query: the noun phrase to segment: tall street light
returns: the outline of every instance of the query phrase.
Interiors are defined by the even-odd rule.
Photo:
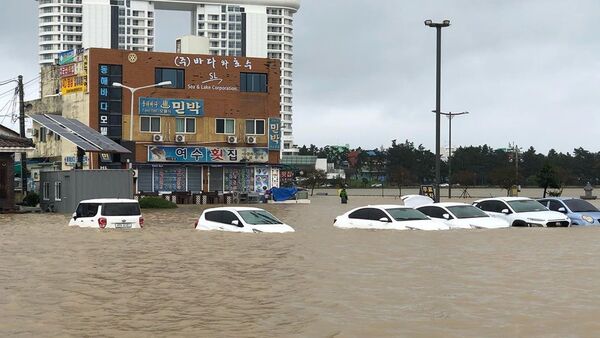
[[[441,86],[441,29],[450,26],[450,20],[443,20],[442,23],[435,23],[430,20],[425,20],[425,25],[436,29],[437,33],[437,45],[436,78],[436,153],[436,169],[435,202],[439,202],[440,198],[440,132],[441,100],[440,96]]]
[[[450,199],[452,198],[451,191],[452,187],[451,178],[451,166],[452,148],[451,141],[452,139],[451,134],[452,118],[455,116],[465,115],[470,113],[465,111],[466,112],[454,112],[456,113],[450,112],[444,113],[440,112],[440,114],[447,116],[449,121],[449,144],[448,165],[448,198]]]
[[[143,89],[154,87],[170,85],[173,83],[170,81],[164,81],[159,83],[140,87],[134,88],[126,86],[118,82],[114,82],[112,85],[113,87],[122,88],[128,89],[131,93],[130,117],[130,126],[129,141],[133,141],[133,123],[134,101],[134,95],[136,91]]]

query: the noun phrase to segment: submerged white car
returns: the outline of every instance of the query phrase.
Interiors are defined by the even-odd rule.
[[[248,207],[221,207],[207,209],[206,208],[194,225],[197,230],[216,230],[232,232],[260,233],[264,232],[271,233],[279,233],[294,232],[293,228],[279,220],[270,213],[260,208]]]
[[[483,228],[487,229],[504,228],[510,227],[509,223],[503,219],[492,217],[476,207],[472,205],[461,203],[455,203],[446,202],[442,203],[435,203],[425,205],[415,208],[430,217],[442,221],[452,229],[462,229]]]
[[[135,228],[143,228],[144,220],[137,200],[129,199],[119,199],[107,198],[105,199],[93,199],[81,201],[69,222],[69,226],[75,226],[104,229],[107,228],[126,229]]]
[[[374,229],[414,230],[447,230],[450,228],[441,222],[433,220],[424,214],[412,208],[398,205],[371,205],[353,209],[335,218],[334,222],[334,226],[339,228]]]
[[[559,212],[554,211],[550,211],[540,203],[529,198],[521,197],[502,197],[500,198],[488,198],[475,201],[473,205],[488,213],[490,216],[506,220],[511,226],[532,227],[567,227],[571,225],[570,219],[565,215]]]

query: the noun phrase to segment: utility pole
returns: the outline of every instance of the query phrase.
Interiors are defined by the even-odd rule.
[[[19,105],[19,115],[20,137],[25,138],[25,113],[23,81],[23,76],[19,74],[18,79]],[[27,178],[26,157],[26,153],[22,151],[20,160],[21,166],[22,194],[23,199],[27,193]]]

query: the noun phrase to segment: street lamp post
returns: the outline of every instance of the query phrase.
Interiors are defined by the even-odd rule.
[[[436,70],[436,167],[435,169],[436,173],[435,202],[439,202],[440,198],[440,133],[441,99],[440,95],[441,89],[441,29],[450,26],[450,20],[444,20],[440,23],[435,23],[430,20],[425,20],[425,25],[436,29],[437,33],[437,47]]]
[[[170,85],[173,83],[170,81],[164,81],[159,83],[140,87],[134,88],[126,86],[118,82],[114,82],[111,86],[119,88],[124,88],[130,91],[131,92],[130,117],[130,124],[129,141],[133,141],[133,123],[134,101],[134,95],[136,91],[143,89],[160,86]]]
[[[451,191],[452,186],[451,179],[451,162],[452,152],[451,139],[452,141],[451,132],[452,119],[454,116],[465,115],[470,113],[468,112],[460,112],[456,113],[450,112],[446,112],[448,113],[439,113],[446,116],[447,116],[449,121],[449,143],[448,164],[448,198],[450,199],[452,198]]]

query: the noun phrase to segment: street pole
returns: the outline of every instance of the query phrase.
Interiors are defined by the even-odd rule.
[[[448,198],[450,199],[452,198],[451,191],[452,187],[451,178],[451,167],[452,147],[451,142],[452,138],[451,134],[452,126],[451,127],[453,117],[455,116],[469,114],[469,112],[464,112],[454,113],[450,112],[444,113],[443,112],[440,114],[447,116],[449,120],[449,134],[448,167]]]
[[[150,88],[160,86],[167,86],[173,83],[170,81],[164,81],[159,83],[135,88],[124,85],[115,81],[112,85],[114,87],[121,88],[125,88],[131,92],[130,115],[130,126],[129,141],[133,141],[133,119],[135,92],[142,89]]]
[[[24,97],[23,80],[23,76],[19,74],[18,79],[19,105],[19,115],[20,137],[25,138],[25,112]],[[27,176],[26,157],[26,153],[22,151],[20,160],[21,166],[22,194],[23,199],[27,193]]]
[[[426,20],[425,25],[436,28],[436,33],[437,41],[436,45],[437,49],[436,56],[436,128],[436,140],[435,177],[435,202],[439,202],[440,200],[440,144],[441,102],[441,29],[450,25],[450,20],[445,20],[441,23],[434,23],[430,20]]]

